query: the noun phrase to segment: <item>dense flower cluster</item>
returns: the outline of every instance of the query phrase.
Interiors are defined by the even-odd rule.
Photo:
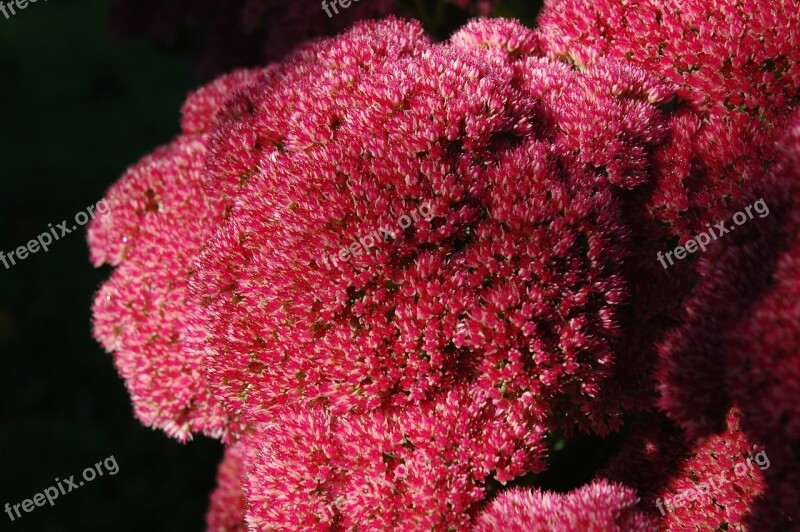
[[[285,410],[257,431],[259,452],[247,481],[248,500],[250,504],[246,522],[255,529],[325,529],[338,527],[352,529],[362,526],[370,530],[444,530],[448,528],[466,529],[469,525],[473,506],[486,497],[484,485],[491,472],[503,466],[496,457],[512,450],[517,455],[543,453],[542,448],[515,448],[516,432],[527,430],[521,422],[513,425],[498,416],[485,400],[475,397],[462,389],[450,392],[418,408],[383,409],[372,415],[349,414],[334,416],[324,408]],[[519,458],[512,455],[501,459],[512,462]]]
[[[417,46],[394,64],[388,56],[376,65],[371,53],[350,68],[339,63],[339,47],[313,51],[317,74],[300,91],[282,82],[277,94],[260,87],[250,128],[280,137],[281,149],[268,146],[257,171],[245,166],[259,155],[223,163],[215,179],[225,189],[249,172],[248,191],[235,199],[231,219],[201,255],[196,280],[198,322],[209,324],[208,361],[211,383],[230,406],[255,422],[286,403],[310,405],[322,401],[337,413],[420,403],[462,381],[474,386],[510,415],[545,419],[555,409],[581,411],[596,428],[607,424],[596,416],[600,386],[612,369],[611,346],[617,333],[615,309],[626,297],[618,265],[623,261],[626,230],[616,213],[613,183],[634,186],[642,180],[646,157],[635,157],[658,138],[658,111],[647,100],[667,97],[661,85],[648,86],[639,72],[609,64],[584,75],[537,58],[509,61],[506,53],[476,47],[494,35],[474,32],[472,25],[453,38],[454,46]],[[397,227],[396,220],[425,202],[433,214],[375,248],[333,268],[321,260],[380,227]],[[585,112],[606,114],[606,127],[581,132]],[[274,101],[283,101],[293,115],[284,123],[274,114]],[[481,32],[526,31],[493,23],[480,26]],[[531,113],[549,116],[559,129],[532,123]],[[625,128],[631,139],[614,151],[606,149]],[[638,92],[624,98],[612,92],[612,82]],[[579,107],[591,85],[597,106]],[[368,39],[373,47],[383,46],[376,34]],[[225,134],[225,142],[241,143],[233,134]],[[351,85],[348,93],[338,92],[342,82]],[[558,76],[558,93],[548,85]]]
[[[183,109],[181,135],[130,169],[106,196],[113,215],[96,220],[88,232],[92,262],[116,267],[93,304],[95,337],[113,356],[142,422],[184,441],[199,433],[221,438],[228,445],[207,519],[211,530],[552,530],[735,529],[797,525],[800,429],[798,263],[800,217],[800,116],[786,112],[797,98],[797,13],[780,2],[754,10],[747,1],[725,2],[721,14],[705,0],[681,3],[555,0],[547,5],[538,31],[509,20],[472,20],[443,43],[434,43],[416,22],[395,20],[358,24],[339,37],[303,44],[283,62],[226,75],[190,95]],[[533,487],[548,465],[550,436],[581,430],[606,436],[628,418],[620,449],[592,482],[564,494],[531,488],[502,489],[507,482]],[[654,253],[754,197],[764,197],[771,214],[717,241],[699,260],[662,272]],[[657,502],[675,499],[734,469],[759,449],[769,451],[771,469],[750,469],[717,486],[711,495],[659,512]]]
[[[767,447],[784,469],[765,472],[768,490],[756,508],[755,524],[763,528],[779,524],[782,515],[793,515],[795,525],[800,517],[800,494],[796,488],[800,479],[800,405],[797,400],[800,395],[800,290],[800,112],[795,112],[790,127],[779,143],[778,160],[765,186],[783,225],[777,235],[779,242],[773,250],[774,266],[769,289],[751,309],[751,314],[744,328],[731,330],[732,342],[731,366],[726,376],[732,399],[741,406],[743,413],[742,427],[754,440]]]
[[[793,296],[796,284],[798,191],[797,117],[788,112],[798,100],[800,12],[795,2],[725,2],[710,9],[708,2],[602,2],[593,4],[568,0],[549,3],[540,20],[547,51],[584,66],[609,57],[627,60],[674,83],[679,95],[669,136],[661,153],[677,162],[668,174],[656,177],[656,184],[647,200],[648,216],[681,238],[721,219],[759,197],[771,208],[769,217],[729,235],[701,259],[689,278],[700,277],[680,312],[672,317],[682,322],[658,345],[658,373],[659,404],[693,437],[726,430],[728,410],[735,404],[742,412],[741,426],[750,440],[770,450],[781,468],[764,471],[768,490],[754,504],[750,522],[757,530],[796,524],[800,507],[796,492],[797,470],[797,373],[800,367],[797,351],[798,312]],[[730,518],[731,526],[745,526],[745,507]],[[683,523],[699,519],[690,514]],[[649,255],[654,248],[641,246]]]
[[[192,273],[192,261],[207,238],[224,219],[224,203],[212,201],[204,191],[204,166],[209,138],[208,130],[226,96],[255,79],[257,73],[244,71],[221,79],[188,98],[184,111],[184,134],[135,165],[108,192],[106,200],[113,211],[89,227],[88,240],[94,265],[109,264],[117,267],[110,279],[97,294],[93,307],[95,337],[109,351],[115,352],[115,363],[130,392],[137,416],[144,424],[163,428],[169,434],[185,441],[197,430],[216,437],[225,433],[231,418],[211,394],[203,376],[202,357],[191,357],[181,343],[187,334],[188,283]]]
[[[239,532],[247,529],[245,524],[246,502],[243,481],[249,464],[248,459],[255,452],[254,448],[248,445],[243,441],[227,445],[223,459],[218,469],[216,490],[211,495],[209,508],[206,518],[208,532]]]

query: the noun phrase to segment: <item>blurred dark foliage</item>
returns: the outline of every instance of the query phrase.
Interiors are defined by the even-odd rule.
[[[541,6],[541,0],[358,0],[332,17],[326,15],[319,0],[228,0],[114,0],[110,18],[110,35],[113,42],[124,42],[133,37],[143,38],[162,50],[191,56],[197,73],[204,80],[237,67],[256,66],[279,60],[297,46],[310,39],[339,33],[358,20],[394,15],[420,19],[430,34],[439,39],[445,38],[470,18],[490,11],[492,15],[517,18],[531,25]]]
[[[111,39],[119,43],[133,36],[141,36],[163,50],[191,54],[198,74],[205,79],[240,66],[253,66],[278,60],[297,45],[311,38],[338,33],[357,20],[387,15],[392,12],[392,0],[362,0],[330,18],[322,10],[320,0],[228,0],[116,0],[113,5],[110,20]]]

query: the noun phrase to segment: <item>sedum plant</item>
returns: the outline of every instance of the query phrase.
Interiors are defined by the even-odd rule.
[[[225,74],[192,93],[183,106],[180,135],[130,168],[105,196],[112,213],[93,222],[88,234],[92,263],[115,266],[93,303],[95,337],[113,357],[141,421],[185,443],[198,434],[221,439],[227,448],[208,515],[209,530],[557,530],[790,529],[797,525],[798,360],[797,251],[798,115],[798,10],[791,2],[754,7],[745,2],[637,2],[548,1],[534,30],[512,19],[473,19],[442,42],[434,41],[417,22],[393,18],[358,23],[338,36],[305,42],[279,62]],[[706,254],[664,272],[655,255],[759,196],[771,206],[770,216],[714,243]],[[574,473],[557,493],[547,480],[557,465],[580,455],[587,435],[608,445],[601,465]],[[726,471],[736,473],[707,497],[661,510],[664,502],[706,484]],[[739,464],[760,452],[772,458],[770,467],[752,467],[739,476]]]

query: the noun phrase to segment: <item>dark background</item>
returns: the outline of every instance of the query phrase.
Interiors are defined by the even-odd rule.
[[[167,530],[203,530],[205,509],[222,449],[217,442],[200,438],[185,446],[136,422],[124,385],[114,369],[111,358],[91,338],[90,305],[94,292],[110,272],[91,268],[83,229],[55,242],[47,253],[37,252],[10,269],[0,266],[0,530],[36,531]],[[140,40],[113,47],[107,37],[108,0],[39,0],[7,20],[0,13],[0,250],[8,253],[60,222],[96,203],[125,168],[178,132],[179,107],[188,91],[197,84],[187,58],[161,54]],[[12,522],[4,511],[5,503],[17,504],[54,484],[54,478],[79,477],[83,469],[113,454],[119,466],[118,475],[100,477],[73,492]]]

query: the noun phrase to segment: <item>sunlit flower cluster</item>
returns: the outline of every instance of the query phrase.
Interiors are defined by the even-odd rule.
[[[746,0],[717,6],[698,0],[683,3],[548,1],[536,31],[506,19],[474,19],[441,44],[432,41],[417,22],[395,19],[357,24],[339,37],[304,43],[283,62],[223,76],[190,95],[183,107],[180,136],[131,167],[105,196],[111,212],[89,229],[91,261],[115,267],[93,306],[95,337],[113,356],[140,421],[185,442],[198,433],[222,439],[227,448],[207,518],[209,530],[588,530],[729,529],[797,525],[800,427],[800,308],[798,304],[800,115],[788,111],[797,98],[797,11],[781,3],[757,9]],[[550,492],[537,483],[553,461],[555,437],[569,439],[577,430],[618,442],[605,462],[567,493]],[[771,214],[714,243],[700,258],[662,272],[654,252],[737,209],[751,197],[764,197]],[[657,506],[736,466],[758,449],[766,449],[774,464],[725,482],[712,496],[661,513]],[[379,246],[358,246],[378,234]]]

